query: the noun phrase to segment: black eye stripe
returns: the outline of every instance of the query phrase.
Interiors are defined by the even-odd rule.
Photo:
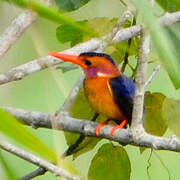
[[[91,61],[87,60],[85,60],[85,64],[88,66],[90,66],[92,64]]]

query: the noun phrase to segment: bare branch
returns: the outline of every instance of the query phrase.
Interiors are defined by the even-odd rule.
[[[145,132],[142,124],[144,107],[144,94],[145,90],[146,74],[148,61],[150,49],[150,36],[148,35],[143,31],[141,35],[141,40],[139,52],[139,56],[138,67],[135,79],[136,84],[136,88],[135,93],[133,110],[132,117],[132,121],[131,128],[133,136],[133,138],[137,138],[135,139],[141,138],[144,134]]]
[[[180,140],[173,136],[173,137],[168,138],[155,136],[145,133],[143,135],[140,139],[134,139],[130,130],[131,129],[118,129],[114,134],[112,138],[109,135],[110,131],[112,130],[112,126],[105,126],[101,129],[99,137],[102,138],[110,139],[114,141],[116,141],[124,145],[125,144],[129,144],[137,146],[148,147],[160,150],[168,150],[173,151],[180,152]],[[24,123],[33,127],[40,128],[40,127],[47,128],[51,128],[51,120],[55,116],[50,114],[39,112],[34,112],[28,111],[21,109],[9,108],[5,107],[7,108],[2,108],[7,111],[12,115]],[[71,117],[63,116],[65,117],[60,116],[57,120],[58,125],[57,128],[66,131],[74,132],[78,133],[83,134],[86,136],[91,136],[96,137],[95,130],[97,123],[90,121],[86,120],[76,119]]]
[[[119,18],[112,31],[112,33],[111,31],[108,35],[104,36],[103,40],[104,39],[107,41],[112,41],[112,40],[116,34],[122,27],[121,27],[125,22],[128,18],[132,16],[132,13],[129,9],[128,7],[123,13],[121,17]]]
[[[60,176],[64,177],[70,180],[80,180],[80,178],[73,175],[68,172],[67,171],[60,168],[51,163],[28,152],[21,149],[6,142],[2,140],[0,140],[0,147],[6,151],[7,151],[13,154],[30,162],[34,164],[44,168],[48,170],[54,174]]]
[[[25,10],[24,12],[20,14],[17,18],[14,19],[11,24],[4,32],[0,37],[0,59],[2,58],[11,47],[19,38],[25,31],[28,27],[32,25],[33,23],[37,18],[37,14],[31,10]],[[52,0],[41,0],[43,1],[47,4],[51,4],[52,2]]]
[[[158,22],[161,24],[159,25],[165,26],[169,26],[175,23],[180,22],[180,11],[176,11],[178,12],[171,13],[167,13],[163,16],[158,19]]]
[[[145,84],[145,88],[149,85],[155,76],[159,71],[161,69],[161,65],[159,65],[155,67],[151,75],[148,79]]]
[[[36,13],[35,13],[30,10],[26,10],[17,17],[5,31],[0,37],[0,60],[3,57],[8,50],[16,41],[24,32],[36,19],[37,17]]]
[[[49,67],[62,63],[62,61],[56,59],[50,56],[46,56],[48,57],[40,58],[35,60],[19,66],[14,68],[13,68],[5,73],[4,74],[0,74],[0,85],[3,84],[13,81],[21,80],[23,78],[29,75],[42,70]]]
[[[140,34],[142,30],[142,29],[141,25],[135,25],[137,26],[132,26],[128,28],[119,30],[113,39],[113,43],[118,43],[122,41],[127,40],[130,38],[134,37],[138,35],[140,35]],[[158,22],[161,24],[159,25],[165,26],[169,26],[175,23],[180,22],[180,11],[172,13],[167,13],[163,16],[158,19]]]

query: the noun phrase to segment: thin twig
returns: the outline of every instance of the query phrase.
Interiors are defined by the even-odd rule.
[[[145,88],[150,84],[153,79],[159,71],[161,69],[161,65],[159,65],[155,67],[151,75],[148,79],[145,84]]]
[[[19,148],[8,143],[2,140],[0,140],[0,147],[6,151],[7,151],[27,161],[44,168],[56,175],[59,176],[61,176],[70,180],[80,180],[80,178],[76,176],[73,175],[67,171],[62,169],[57,166],[53,165],[55,164],[50,163],[47,161],[32,154]]]
[[[116,23],[114,27],[110,33],[103,38],[110,43],[111,43],[112,40],[116,34],[121,28],[122,30],[122,26],[126,21],[126,20],[132,16],[132,13],[129,9],[128,7],[123,13]]]
[[[122,67],[121,66],[121,71],[124,72],[127,64],[128,64],[128,59],[130,47],[132,42],[132,38],[131,37],[128,41],[128,42],[125,54]],[[132,25],[135,25],[136,23],[136,19],[134,16],[133,19]]]

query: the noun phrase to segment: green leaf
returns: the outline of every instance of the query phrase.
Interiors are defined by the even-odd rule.
[[[171,99],[169,98],[165,98],[163,105],[163,113],[164,119],[166,119],[168,126],[173,133],[175,133],[180,139],[180,100]]]
[[[88,102],[84,94],[84,90],[82,87],[81,89],[75,100],[70,109],[70,115],[75,118],[82,119],[88,119],[90,120],[93,116],[95,112],[93,111]]]
[[[162,110],[164,99],[165,101],[165,97],[163,94],[159,93],[153,93],[147,92],[145,98],[145,106],[146,108],[145,113],[145,117],[144,126],[147,132],[152,134],[154,135],[161,136],[165,133],[167,129],[167,125],[166,121],[163,116],[163,110]]]
[[[180,62],[178,58],[174,55],[173,50],[172,41],[171,39],[165,31],[157,22],[156,18],[153,14],[153,9],[149,1],[143,0],[133,0],[139,12],[143,18],[143,19],[147,25],[148,28],[150,32],[154,46],[160,58],[160,60],[163,65],[167,71],[169,75],[169,76],[173,83],[175,87],[176,88],[180,88]]]
[[[15,140],[26,147],[32,151],[37,153],[41,156],[46,158],[54,162],[56,162],[56,154],[48,147],[38,138],[35,136],[25,127],[13,117],[8,113],[3,111],[0,108],[0,132],[4,133],[6,135]]]
[[[111,180],[130,180],[131,166],[129,158],[127,153],[124,148],[119,146],[115,146],[111,143],[103,144],[96,154],[91,162],[91,164],[88,173],[88,179],[91,180],[100,180],[104,179]]]
[[[2,155],[1,153],[1,149],[0,151],[0,163],[5,173],[6,177],[7,180],[16,180],[17,178],[14,173],[13,171],[9,166],[9,165]]]
[[[89,0],[56,0],[56,3],[60,9],[68,11],[72,11],[77,9],[89,2]]]
[[[34,10],[35,11],[40,15],[46,18],[59,23],[68,25],[69,26],[81,32],[83,32],[89,36],[95,35],[95,32],[91,29],[87,28],[89,27],[84,27],[75,22],[74,20],[66,15],[63,14],[59,11],[58,11],[54,8],[48,6],[40,1],[34,0],[8,0],[11,2],[15,3],[20,6],[23,7],[29,8]]]
[[[89,34],[85,33],[84,32],[74,28],[74,27],[67,25],[62,25],[57,28],[56,33],[57,38],[61,43],[70,42],[71,42],[71,46],[72,46],[80,42],[85,41],[91,38],[93,34]],[[80,21],[76,23],[84,26],[82,27],[87,27],[88,29],[92,29],[94,33],[94,37],[97,37],[105,35],[112,30],[113,27],[116,21],[116,19],[102,18],[93,18],[95,19]]]
[[[175,58],[180,59],[180,55],[179,51],[180,47],[180,42],[179,44],[180,40],[180,32],[179,34],[180,24],[178,23],[176,24],[174,24],[170,26],[165,29],[168,35],[171,40],[169,43],[171,43],[173,54],[177,57]]]
[[[156,1],[164,10],[169,12],[178,11],[180,8],[180,1],[178,0],[170,0],[172,1],[166,0],[156,0]]]
[[[58,40],[62,43],[71,42],[71,46],[73,46],[78,43],[82,41],[83,37],[83,32],[78,29],[75,28],[71,26],[67,25],[63,24],[65,25],[60,25],[56,30],[56,36]],[[82,25],[86,23],[81,22],[81,26]]]
[[[23,145],[28,149],[38,154],[42,157],[48,159],[48,160],[53,162],[56,163],[56,153],[52,150],[46,145],[38,138],[33,134],[23,125],[17,120],[8,113],[3,111],[0,108],[0,132],[1,132],[5,135],[15,140],[19,143]],[[60,166],[66,169],[67,169],[73,173],[78,174],[77,170],[68,162],[62,159],[60,160],[62,161],[58,162]]]

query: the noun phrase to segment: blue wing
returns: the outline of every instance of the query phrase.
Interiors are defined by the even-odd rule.
[[[131,122],[132,116],[133,104],[133,100],[135,92],[135,85],[132,80],[127,77],[128,76],[122,75],[121,76],[114,78],[113,77],[110,81],[110,85],[113,93],[114,99],[116,103],[119,107],[123,113],[124,115],[127,119],[130,124]]]

